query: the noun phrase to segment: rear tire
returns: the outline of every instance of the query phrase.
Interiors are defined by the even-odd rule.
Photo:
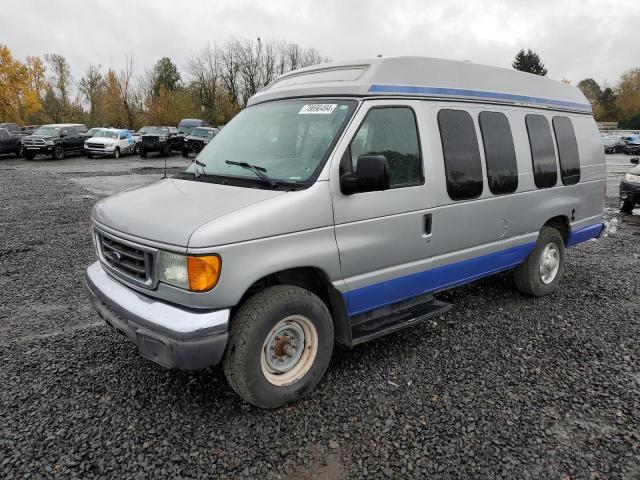
[[[223,362],[223,366],[226,377],[232,389],[246,401],[262,408],[276,408],[298,400],[316,387],[328,367],[332,352],[334,335],[332,319],[328,309],[321,299],[309,291],[298,287],[281,285],[270,287],[254,295],[242,305],[233,318]]]
[[[519,291],[529,296],[538,297],[549,295],[557,290],[563,272],[565,251],[563,238],[556,229],[549,227],[543,227],[539,234],[536,245],[525,261],[514,270],[514,279],[516,287]]]
[[[24,147],[20,144],[19,146],[18,144],[17,150],[15,154],[16,158],[21,158],[24,154]]]
[[[635,207],[636,202],[634,201],[628,200],[624,200],[622,204],[620,209],[621,213],[630,214],[632,214],[633,210]]]

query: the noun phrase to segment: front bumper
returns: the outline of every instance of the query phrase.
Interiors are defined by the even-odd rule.
[[[624,153],[629,154],[640,154],[640,145],[634,144],[628,144],[623,147],[623,149]]]
[[[114,149],[109,150],[103,149],[86,148],[85,146],[84,151],[85,155],[86,154],[98,156],[113,156]]]
[[[229,310],[199,311],[171,305],[143,295],[121,284],[106,273],[98,261],[87,267],[85,275],[85,285],[94,308],[109,325],[136,345],[142,356],[168,368],[177,368],[187,370],[195,370],[205,368],[219,363],[222,358],[228,338]]]
[[[38,154],[50,155],[52,152],[55,146],[41,146],[43,145],[35,146],[29,146],[23,145],[23,151],[37,155]]]
[[[622,180],[620,184],[620,198],[624,201],[633,201],[640,202],[640,183],[633,183]]]

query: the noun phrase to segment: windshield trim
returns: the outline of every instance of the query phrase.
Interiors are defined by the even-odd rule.
[[[245,110],[269,104],[283,103],[293,101],[307,101],[311,102],[320,100],[325,101],[335,101],[344,103],[348,105],[350,109],[342,123],[336,132],[324,155],[311,175],[303,181],[297,182],[287,181],[274,178],[278,186],[274,188],[270,187],[264,180],[258,177],[248,177],[231,175],[209,174],[201,174],[200,179],[206,175],[223,179],[231,179],[239,186],[249,186],[241,184],[240,180],[250,183],[251,188],[272,189],[272,190],[279,189],[281,185],[287,190],[304,190],[316,183],[329,158],[332,154],[336,146],[343,136],[347,128],[355,116],[361,105],[363,99],[355,97],[325,96],[311,96],[299,97],[295,97],[280,98],[262,102],[246,107]],[[186,170],[179,173],[176,177],[181,178],[181,174],[194,175]]]

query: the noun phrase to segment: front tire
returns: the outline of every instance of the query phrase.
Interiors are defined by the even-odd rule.
[[[24,158],[27,160],[33,160],[35,157],[36,156],[32,153],[28,152],[24,152]]]
[[[115,159],[119,159],[120,157],[120,151],[119,147],[114,148],[113,157]]]
[[[549,295],[557,290],[563,272],[565,251],[563,238],[555,228],[543,227],[538,237],[536,245],[525,261],[514,270],[514,277],[516,288],[521,292],[529,296],[538,297]]]
[[[635,200],[623,200],[622,204],[620,209],[621,213],[630,214],[632,214],[634,208],[636,203]]]
[[[182,152],[182,157],[187,158],[189,157],[189,151],[185,149],[183,149]]]
[[[147,157],[147,153],[146,150],[142,149],[141,148],[139,153],[141,158],[145,158]]]
[[[65,155],[64,147],[60,146],[55,146],[51,157],[55,160],[60,160],[64,159]]]
[[[333,323],[327,306],[315,295],[309,291],[295,286],[274,286],[257,293],[241,306],[232,321],[229,338],[224,357],[223,366],[226,377],[232,389],[246,401],[261,408],[276,408],[298,400],[316,387],[327,369],[333,349]]]

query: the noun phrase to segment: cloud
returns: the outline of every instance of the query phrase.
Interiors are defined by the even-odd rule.
[[[53,52],[63,54],[70,62],[75,78],[79,79],[90,63],[121,67],[128,53],[133,53],[139,74],[163,56],[169,56],[183,69],[189,57],[207,43],[223,43],[231,36],[286,40],[317,48],[324,55],[337,60],[396,55],[421,55],[457,59],[508,67],[518,48],[534,48],[547,65],[551,78],[569,78],[575,83],[586,76],[614,83],[624,70],[638,66],[638,46],[640,38],[640,3],[635,0],[604,1],[559,0],[513,0],[434,2],[407,0],[392,2],[379,0],[249,1],[244,0],[226,1],[191,0],[184,2],[149,0],[123,3],[109,0],[49,2],[23,0],[5,3],[0,21],[0,43],[6,43],[18,58]]]

